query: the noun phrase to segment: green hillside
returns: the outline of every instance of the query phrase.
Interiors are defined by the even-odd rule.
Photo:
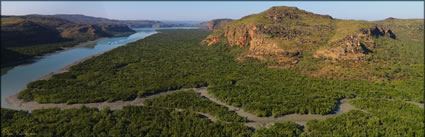
[[[248,58],[252,58],[266,62],[269,68],[288,69],[300,72],[307,75],[315,77],[322,77],[332,79],[352,79],[374,81],[395,81],[409,78],[413,76],[420,78],[423,71],[415,68],[422,67],[424,55],[423,49],[423,19],[401,20],[403,19],[391,19],[373,22],[354,20],[346,20],[334,19],[329,16],[316,14],[292,7],[286,7],[275,7],[260,13],[247,16],[235,21],[228,23],[203,40],[201,44],[208,45],[212,45],[218,43],[222,43],[230,45],[249,46],[250,50],[240,54],[237,60],[242,61]],[[412,62],[408,64],[405,62]]]
[[[28,60],[35,56],[38,56],[60,50],[65,47],[71,47],[76,45],[79,43],[103,37],[107,37],[119,35],[126,35],[136,32],[124,25],[110,25],[102,24],[96,25],[76,23],[61,19],[42,15],[29,15],[27,16],[5,16],[1,18],[1,38],[5,40],[1,40],[2,56],[2,67],[16,65]],[[5,51],[14,51],[22,55],[10,53]]]

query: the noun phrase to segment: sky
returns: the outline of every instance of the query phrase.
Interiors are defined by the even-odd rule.
[[[424,1],[408,2],[350,2],[346,1],[342,2],[302,2],[298,1],[284,2],[219,2],[206,1],[196,2],[160,2],[134,1],[120,2],[112,1],[108,2],[102,1],[81,2],[61,1],[52,2],[46,1],[31,2],[21,1],[1,1],[1,15],[8,15],[44,14],[81,14],[98,17],[103,17],[111,19],[132,20],[158,20],[181,21],[205,21],[220,18],[225,18],[238,19],[247,15],[261,12],[268,9],[273,6],[294,6],[304,10],[319,14],[326,14],[339,19],[374,20],[381,20],[390,17],[400,18],[404,19],[409,18],[424,18]]]

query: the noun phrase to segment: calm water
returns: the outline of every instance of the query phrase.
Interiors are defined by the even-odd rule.
[[[154,30],[163,29],[197,29],[197,27],[173,27],[171,28],[131,28],[137,31],[137,33],[124,37],[118,37],[106,38],[97,42],[94,46],[77,48],[42,57],[42,58],[35,61],[34,63],[21,65],[9,69],[4,74],[2,71],[1,80],[1,107],[6,108],[12,108],[5,103],[5,98],[9,96],[14,95],[21,90],[25,88],[28,83],[35,80],[40,77],[56,71],[65,66],[86,57],[107,51],[107,50],[115,48],[137,40],[142,39],[153,34],[158,33]]]

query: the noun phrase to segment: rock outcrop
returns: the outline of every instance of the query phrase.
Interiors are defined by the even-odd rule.
[[[239,20],[228,23],[201,42],[201,44],[210,46],[218,42],[224,42],[232,46],[236,45],[242,47],[249,46],[249,53],[239,58],[241,60],[247,57],[256,58],[262,60],[270,60],[278,63],[280,67],[286,68],[296,64],[298,59],[303,53],[302,48],[297,45],[303,44],[308,45],[316,43],[320,43],[321,40],[329,37],[330,33],[325,31],[332,30],[332,18],[329,16],[315,14],[298,9],[294,7],[274,7],[264,12],[259,14],[247,16]],[[314,19],[321,22],[319,23],[309,23]]]
[[[249,53],[243,55],[237,59],[242,60],[247,57],[276,62],[277,66],[270,67],[287,68],[295,65],[305,52],[312,52],[313,57],[317,58],[321,57],[333,59],[348,60],[359,60],[365,57],[367,54],[372,53],[375,46],[375,42],[374,38],[385,37],[389,37],[395,40],[396,36],[390,29],[383,26],[373,25],[373,23],[357,21],[351,21],[346,24],[354,23],[355,27],[339,28],[338,31],[343,31],[343,33],[336,32],[337,28],[336,22],[344,22],[344,20],[334,20],[331,16],[316,14],[299,9],[295,7],[274,7],[261,13],[250,15],[234,21],[227,23],[219,29],[215,29],[213,33],[200,43],[209,46],[219,42],[226,43],[231,46],[237,46],[244,47],[249,46]],[[334,37],[338,33],[339,36],[335,41],[329,43],[329,39]],[[320,45],[325,48],[319,48]]]
[[[367,29],[363,29],[361,30],[363,34],[377,37],[386,36],[387,36],[393,39],[396,39],[396,35],[388,28],[387,27],[375,25],[374,27]]]
[[[338,41],[331,43],[329,47],[323,50],[319,50],[312,56],[316,58],[322,57],[329,58],[335,60],[348,60],[357,61],[363,59],[367,54],[372,53],[376,46],[375,40],[373,38],[383,37],[385,36],[394,39],[397,37],[392,31],[387,28],[380,26],[375,25],[371,28],[366,29],[362,28],[355,34],[348,35],[344,38]]]

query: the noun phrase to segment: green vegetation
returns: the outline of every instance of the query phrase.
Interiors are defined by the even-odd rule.
[[[252,30],[261,32],[257,42],[270,42],[261,40],[270,38],[281,49],[301,50],[294,55],[293,60],[280,54],[293,54],[286,52],[275,54],[266,54],[256,58],[255,50],[251,51],[249,43],[243,40],[232,43],[245,44],[245,47],[231,46],[216,39],[211,40],[217,42],[211,46],[200,46],[201,41],[210,33],[203,30],[164,30],[159,33],[121,47],[71,67],[69,72],[58,74],[47,80],[40,80],[30,83],[24,91],[20,92],[18,98],[41,103],[84,103],[125,100],[129,100],[170,90],[195,87],[208,87],[208,91],[225,103],[239,107],[258,116],[278,116],[295,113],[302,114],[328,114],[334,112],[339,101],[343,98],[357,98],[350,103],[365,111],[357,110],[323,120],[314,120],[307,122],[307,126],[303,128],[291,122],[277,123],[271,127],[259,129],[253,132],[241,124],[247,120],[224,107],[202,98],[192,91],[183,91],[160,97],[147,100],[144,107],[128,107],[117,111],[89,109],[70,109],[62,111],[58,109],[36,110],[31,113],[2,109],[2,135],[81,136],[176,136],[399,136],[424,136],[424,109],[405,102],[406,100],[424,102],[424,63],[423,36],[423,24],[416,20],[401,21],[392,19],[374,22],[392,27],[397,38],[380,37],[360,31],[377,31],[377,35],[389,34],[387,29],[380,28],[368,29],[373,23],[362,21],[351,21],[335,20],[328,16],[318,15],[288,7],[277,7],[256,15],[251,15],[225,25],[225,29],[214,31],[213,37],[224,33],[233,34],[236,40],[243,39],[258,34],[249,32]],[[339,53],[346,53],[348,49],[360,51],[352,53],[352,57],[361,54],[360,58],[349,58],[355,60],[333,60],[321,57],[313,57],[317,50],[327,46],[352,46],[348,48],[339,48],[333,55],[340,58]],[[295,61],[294,65],[284,69],[278,69],[272,65],[280,64],[266,59],[280,57],[278,61]],[[208,113],[222,120],[214,123],[194,112]],[[35,53],[16,48],[3,51],[31,54]],[[362,52],[365,45],[360,44],[364,40],[373,51],[366,53]],[[347,45],[328,45],[336,40]],[[272,45],[264,50],[275,50]],[[255,57],[239,58],[248,55]],[[20,56],[14,53],[10,56]]]
[[[125,100],[131,100],[139,96],[143,96],[174,89],[189,87],[195,87],[210,86],[209,91],[221,100],[229,104],[240,107],[259,116],[276,116],[294,113],[307,114],[325,114],[332,113],[339,99],[347,97],[364,97],[395,98],[407,100],[423,101],[424,90],[420,90],[423,84],[417,78],[410,81],[390,82],[373,82],[358,80],[333,80],[322,78],[309,77],[291,70],[273,69],[266,68],[267,64],[254,60],[247,60],[243,62],[238,62],[234,59],[248,48],[230,47],[226,45],[207,46],[199,46],[200,41],[209,33],[201,30],[167,30],[160,33],[116,49],[112,51],[74,66],[68,72],[55,75],[51,79],[36,81],[29,84],[26,89],[19,94],[19,98],[26,100],[32,100],[42,103],[80,103]]]
[[[301,135],[302,135],[303,132],[301,126],[297,125],[296,123],[290,122],[284,122],[280,123],[276,123],[272,126],[268,128],[264,128],[256,130],[253,135],[253,137],[297,137]]]
[[[409,58],[408,54],[417,57],[424,51],[414,51],[421,43],[402,39],[398,40],[383,39],[377,40],[377,51],[369,57],[378,67],[387,66],[387,73],[375,69],[374,75],[388,75],[388,79],[376,82],[372,81],[347,79],[331,79],[307,76],[293,69],[269,69],[267,63],[249,58],[240,63],[235,59],[248,50],[248,48],[231,47],[220,43],[213,46],[199,46],[199,42],[209,34],[206,30],[165,30],[159,33],[121,47],[72,67],[69,72],[55,75],[50,79],[31,82],[24,91],[19,94],[19,98],[45,103],[77,103],[128,100],[173,89],[209,86],[209,91],[219,99],[231,105],[240,107],[259,116],[277,116],[294,113],[307,114],[327,114],[333,112],[340,98],[360,97],[350,103],[369,112],[352,111],[334,118],[329,118],[322,121],[314,120],[307,123],[306,131],[293,123],[278,123],[268,129],[259,129],[254,133],[242,124],[243,119],[223,107],[201,98],[192,91],[180,92],[146,101],[147,107],[131,107],[112,112],[85,108],[60,111],[56,109],[44,110],[37,110],[30,114],[18,111],[2,110],[2,130],[5,135],[36,133],[45,136],[79,134],[71,131],[93,132],[94,135],[130,135],[142,134],[148,136],[180,136],[320,136],[423,136],[423,109],[400,101],[388,101],[388,99],[423,101],[423,66],[419,63],[424,59]],[[225,121],[234,121],[230,123],[221,122],[212,123],[207,119],[201,119],[198,114],[191,111],[196,111],[214,115]],[[98,114],[107,112],[108,116],[97,118]],[[61,118],[53,120],[47,119],[56,115]],[[315,61],[321,60],[306,57],[306,60]],[[179,112],[171,108],[187,109]],[[183,126],[179,126],[175,121],[183,122]],[[399,44],[406,44],[406,46],[393,47]],[[387,60],[392,63],[387,63],[378,60]],[[203,131],[193,127],[200,127]],[[404,76],[410,76],[409,80]],[[146,125],[140,123],[145,121]]]
[[[335,37],[342,37],[350,32],[345,32],[349,30],[353,31],[360,28],[366,28],[374,23],[381,25],[385,28],[391,29],[397,37],[393,39],[386,37],[373,38],[376,44],[373,49],[373,53],[367,55],[364,60],[355,62],[343,61],[331,61],[323,59],[312,59],[310,54],[308,52],[294,69],[296,71],[306,72],[307,74],[336,79],[358,79],[371,81],[375,82],[380,81],[387,81],[396,82],[408,80],[421,81],[423,82],[423,68],[424,56],[425,54],[423,48],[424,43],[423,38],[424,31],[423,26],[423,20],[394,20],[388,19],[381,21],[374,22],[354,21],[338,21],[336,33],[333,39],[339,39]]]
[[[122,35],[127,35],[135,32],[126,26],[101,24],[92,25],[76,23],[61,19],[49,16],[37,15],[29,15],[27,16],[2,16],[1,29],[1,38],[4,39],[1,43],[1,47],[2,67],[12,66],[23,63],[28,62],[36,56],[40,56],[49,53],[68,47],[73,47],[79,43],[103,37]]]
[[[263,69],[257,68],[257,70],[246,71],[242,73],[249,77],[237,81],[237,83],[233,85],[229,85],[217,86],[209,88],[209,92],[213,94],[218,98],[229,104],[241,107],[245,110],[253,113],[259,116],[268,116],[272,115],[277,116],[294,113],[307,114],[326,114],[332,112],[336,105],[339,99],[350,95],[343,92],[343,86],[347,86],[350,84],[337,81],[329,81],[302,76],[301,74],[275,69]],[[339,84],[344,84],[340,86],[338,86]]]
[[[418,107],[418,106],[400,101],[391,101],[384,99],[363,98],[365,99],[359,99],[353,100],[350,102],[360,108],[364,109],[370,113],[368,113],[356,110],[357,111],[351,111],[335,118],[329,118],[323,121],[313,120],[308,122],[307,125],[310,136],[382,136],[399,136],[420,137],[424,136],[424,109]]]
[[[1,65],[3,69],[4,67],[2,66],[8,66],[4,64],[12,64],[17,63],[17,62],[26,60],[31,58],[31,56],[25,55],[21,53],[11,50],[4,48],[0,48],[1,52],[1,60],[2,64]]]
[[[165,96],[163,96],[147,100],[144,102],[147,106],[158,107],[174,108],[183,109],[187,109],[193,111],[199,112],[206,113],[216,116],[222,120],[228,121],[231,122],[246,122],[246,118],[244,118],[240,116],[233,112],[231,112],[224,106],[219,105],[200,96],[192,90],[188,91],[181,91]]]
[[[107,108],[103,110],[91,109],[84,107],[77,109],[69,109],[63,110],[57,109],[45,109],[35,110],[31,113],[6,109],[1,109],[2,136],[41,136],[45,137],[54,136],[161,136],[221,136],[219,137],[234,136],[273,137],[289,136],[287,137],[309,136],[313,137],[332,136],[386,136],[390,137],[397,136],[419,137],[424,136],[424,118],[423,116],[424,110],[415,105],[396,100],[393,101],[385,99],[364,98],[360,99],[352,100],[351,103],[367,111],[354,110],[334,118],[328,118],[324,120],[314,120],[308,121],[307,125],[304,129],[300,126],[292,122],[286,122],[276,123],[272,126],[268,128],[262,128],[252,131],[247,127],[237,122],[229,123],[217,121],[213,122],[206,118],[200,118],[199,114],[187,110],[179,111],[171,108],[144,106],[127,106],[120,110],[112,111]],[[183,95],[194,92],[179,92]]]
[[[283,8],[279,7],[273,7],[258,14],[249,15],[237,20],[228,23],[223,27],[217,31],[214,31],[213,36],[224,36],[225,33],[234,34],[235,41],[240,37],[248,37],[247,32],[252,31],[249,37],[253,38],[261,36],[268,40],[270,40],[277,44],[278,48],[290,51],[294,51],[302,49],[310,50],[315,48],[319,45],[325,44],[331,37],[334,33],[335,27],[334,19],[333,21],[330,16],[318,15],[302,10],[300,10],[295,7],[287,7]],[[240,46],[247,46],[242,43],[247,43],[242,41]]]
[[[399,39],[416,41],[419,42],[424,42],[424,19],[392,19],[391,18],[383,20],[374,22],[380,24],[387,26],[392,29],[393,32],[397,34],[397,36]]]
[[[256,58],[268,63],[270,68],[279,68],[288,69],[315,77],[322,77],[330,79],[351,80],[364,80],[374,82],[387,82],[385,81],[397,82],[406,80],[415,81],[409,83],[419,83],[416,81],[423,81],[423,72],[424,52],[423,48],[424,24],[423,19],[389,19],[371,22],[358,20],[347,20],[333,19],[329,16],[316,14],[292,7],[281,6],[271,8],[261,13],[250,15],[228,23],[223,27],[215,31],[202,42],[210,45],[214,43],[221,42],[229,44],[244,46],[251,46],[250,51],[238,57],[243,58]],[[284,56],[289,52],[293,52],[297,51],[295,55]]]
[[[64,102],[71,103],[96,102],[122,100],[131,100],[138,96],[148,95],[168,90],[186,87],[198,87],[205,86],[207,83],[201,79],[203,76],[198,74],[206,73],[206,76],[212,76],[216,79],[221,80],[220,76],[208,74],[209,73],[215,73],[219,66],[214,66],[222,62],[233,62],[232,57],[224,56],[229,53],[221,53],[217,50],[213,50],[198,45],[199,41],[208,34],[206,31],[194,30],[179,31],[175,30],[171,30],[148,37],[143,40],[117,48],[110,52],[88,60],[80,64],[71,67],[69,72],[57,75],[46,81],[40,81],[34,82],[28,85],[28,89],[20,94],[20,98],[28,100],[33,100],[43,103],[51,102],[58,103]],[[206,69],[214,69],[214,72],[203,71]],[[125,54],[129,56],[121,56]],[[31,92],[36,90],[38,92]]]
[[[371,23],[367,21],[349,20],[335,20],[335,33],[329,41],[329,43],[331,42],[335,42],[342,39],[348,35],[351,35],[356,32],[363,28],[369,28],[373,26],[373,23]]]
[[[29,56],[39,56],[56,51],[61,50],[64,48],[69,48],[74,46],[82,42],[87,41],[89,40],[87,39],[78,39],[80,40],[75,40],[64,42],[48,44],[34,45],[30,46],[18,47],[11,47],[7,49]]]
[[[205,137],[209,136],[230,137],[240,137],[249,136],[253,132],[246,127],[238,123],[231,123],[217,122],[213,123],[205,118],[200,118],[199,114],[187,111],[176,111],[173,109],[165,109],[140,106],[129,106],[120,110],[114,111],[107,109],[100,111],[96,109],[83,108],[79,109],[67,109],[62,111],[59,109],[45,109],[35,110],[31,113],[5,109],[1,108],[1,135],[14,137],[17,136],[36,136],[45,137],[64,136],[87,137],[104,137],[102,136],[119,137],[141,136],[150,137],[168,136],[177,137]]]
[[[1,48],[2,56],[2,66],[7,66],[14,65],[32,58],[36,56],[40,56],[44,55],[48,53],[51,53],[55,51],[62,50],[63,48],[67,48],[72,47],[82,42],[86,41],[88,40],[71,40],[73,41],[59,42],[61,43],[44,44],[28,46],[10,47]]]
[[[391,29],[395,28],[394,32],[397,36],[396,40],[385,37],[375,38],[376,45],[372,54],[367,54],[365,60],[356,62],[348,61],[331,61],[324,59],[317,59],[310,57],[312,53],[305,53],[304,57],[299,62],[296,67],[292,68],[295,71],[303,72],[310,75],[324,77],[332,79],[354,79],[365,80],[375,82],[388,82],[399,83],[405,81],[409,81],[414,83],[418,82],[423,84],[424,71],[424,67],[423,63],[425,54],[423,48],[424,43],[422,36],[421,40],[407,38],[407,35],[423,35],[423,29],[416,27],[416,29],[410,30],[406,28],[396,28],[390,26]],[[422,86],[414,86],[414,88],[423,90]],[[398,24],[394,24],[395,27]]]
[[[24,21],[24,19],[16,17],[12,17],[8,18],[1,18],[1,24],[14,24],[19,23]]]

